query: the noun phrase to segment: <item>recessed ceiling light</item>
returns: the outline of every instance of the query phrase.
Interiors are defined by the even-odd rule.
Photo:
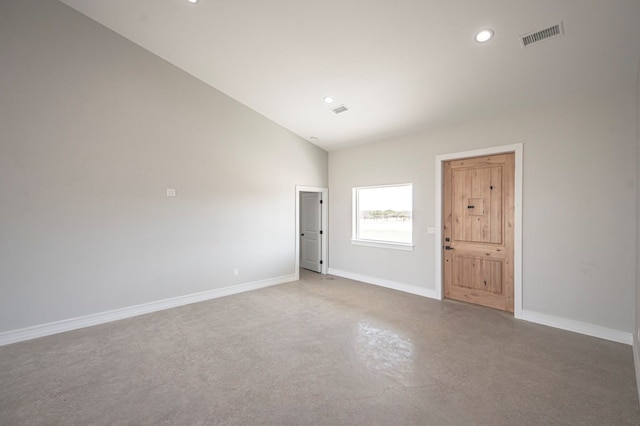
[[[326,96],[322,99],[327,103],[332,103],[334,102],[334,98],[330,96]]]
[[[189,2],[193,4],[199,3],[197,2],[200,0],[186,0]]]
[[[483,43],[487,42],[493,38],[494,34],[493,30],[489,29],[483,29],[477,33],[475,37],[475,41],[479,43]]]

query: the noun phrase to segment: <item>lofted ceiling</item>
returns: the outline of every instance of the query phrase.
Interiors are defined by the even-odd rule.
[[[60,0],[70,6],[304,138],[329,151],[426,130],[433,127],[525,109],[577,96],[598,96],[635,87],[640,49],[640,0],[458,0],[454,1],[416,0],[200,0],[196,5],[184,0]],[[518,37],[563,21],[565,35],[522,49]],[[472,39],[478,30],[488,27],[494,30],[495,38],[484,45]],[[343,104],[350,110],[338,115],[330,110]],[[322,100],[328,94],[336,100],[331,106]]]

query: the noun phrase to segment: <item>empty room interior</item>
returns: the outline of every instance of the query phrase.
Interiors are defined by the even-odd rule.
[[[0,424],[222,424],[639,425],[640,353],[640,0],[339,1],[101,0],[0,0]]]

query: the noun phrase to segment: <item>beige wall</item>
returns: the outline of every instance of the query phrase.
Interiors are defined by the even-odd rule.
[[[427,233],[427,228],[435,225],[435,155],[523,142],[524,158],[523,203],[523,306],[525,310],[630,333],[633,328],[634,296],[636,176],[635,95],[634,90],[605,98],[569,100],[519,114],[452,126],[439,130],[329,153],[330,217],[330,268],[431,290],[435,289],[435,236]],[[412,182],[414,190],[414,252],[405,252],[351,245],[351,187],[400,183]]]
[[[219,92],[60,3],[46,0],[1,1],[0,7],[0,332],[233,285],[284,276],[295,273],[295,185],[327,186],[327,154]],[[166,188],[177,188],[177,198],[166,198]],[[233,277],[233,268],[239,268],[239,277]]]

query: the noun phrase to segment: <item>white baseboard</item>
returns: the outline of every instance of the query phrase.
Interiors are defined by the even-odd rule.
[[[527,310],[522,310],[519,319],[561,329],[626,344],[633,345],[632,333],[625,332],[587,323],[549,315]],[[332,275],[359,281],[409,293],[431,298],[438,299],[435,290],[426,289],[415,286],[384,279],[349,272],[331,268],[327,272]],[[640,364],[640,353],[637,360]],[[640,352],[639,348],[636,352]]]
[[[241,284],[177,297],[89,315],[54,322],[6,332],[0,333],[0,346],[6,345],[37,338],[96,325],[181,306],[272,286],[298,280],[295,275],[290,275]]]
[[[0,333],[0,346],[110,322],[181,306],[290,282],[298,280],[296,274],[278,277],[201,292],[119,309],[59,321]],[[625,332],[591,324],[527,310],[522,310],[522,314],[519,319],[621,343],[633,345],[634,341],[632,333]],[[327,273],[337,276],[438,300],[435,290],[427,289],[395,281],[329,268]],[[637,367],[640,372],[640,349],[636,343],[633,349]]]
[[[396,290],[416,295],[437,299],[435,290],[427,289],[412,285],[390,280],[343,271],[338,269],[330,268],[328,270],[328,274],[337,276],[379,286]]]
[[[552,327],[574,332],[608,340],[631,345],[633,344],[633,338],[632,333],[621,331],[579,321],[558,317],[551,315],[536,312],[522,309],[520,319]]]

